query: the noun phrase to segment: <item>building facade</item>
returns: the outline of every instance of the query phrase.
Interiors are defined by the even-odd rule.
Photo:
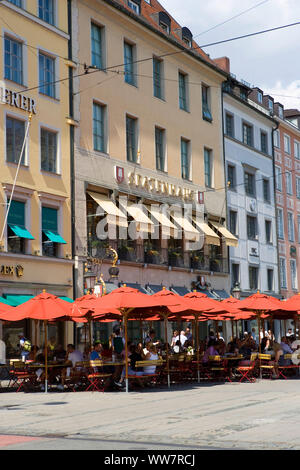
[[[73,59],[87,73],[74,79],[74,119],[81,125],[75,128],[75,240],[77,297],[83,294],[87,286],[86,282],[87,270],[99,278],[102,273],[106,282],[110,277],[109,270],[111,262],[106,255],[108,246],[118,252],[119,283],[136,286],[143,291],[154,292],[164,286],[180,293],[186,293],[197,284],[205,290],[229,291],[228,245],[238,241],[226,230],[226,198],[223,153],[221,86],[227,74],[199,49],[190,50],[197,47],[189,30],[179,25],[157,1],[90,0],[84,3],[74,0],[72,16],[72,47]]]
[[[73,298],[72,283],[71,212],[70,207],[70,134],[69,113],[68,54],[68,21],[66,0],[54,1],[19,0],[15,1],[0,1],[1,29],[0,54],[1,99],[0,114],[0,143],[1,149],[0,172],[0,294],[15,306],[45,290],[61,297]],[[2,334],[7,344],[13,349],[17,339],[17,331],[21,331],[34,339],[31,323],[24,323],[4,328]],[[59,334],[53,330],[52,334],[59,335],[58,340],[64,343],[72,338],[72,332],[68,333],[68,328],[61,327]]]
[[[224,125],[226,170],[228,186],[228,217],[229,229],[239,240],[238,247],[230,247],[230,254],[231,286],[240,285],[242,299],[258,291],[277,296],[279,292],[275,196],[274,181],[273,148],[273,132],[276,127],[276,123],[272,117],[270,112],[252,100],[252,91],[247,83],[231,78],[224,86]]]

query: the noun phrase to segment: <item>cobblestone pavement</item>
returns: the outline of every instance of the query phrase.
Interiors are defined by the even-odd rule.
[[[289,380],[264,380],[253,383],[225,383],[184,386],[172,386],[171,390],[165,389],[152,389],[139,392],[121,393],[78,392],[72,393],[5,393],[0,390],[0,433],[3,441],[11,436],[24,436],[36,438],[60,438],[74,440],[78,442],[91,439],[107,442],[107,449],[122,447],[134,443],[139,446],[146,444],[148,449],[160,446],[177,446],[181,448],[253,449],[300,449],[300,379]]]

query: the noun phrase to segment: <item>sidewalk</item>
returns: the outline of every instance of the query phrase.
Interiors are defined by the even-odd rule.
[[[300,409],[299,394],[300,380],[259,381],[255,383],[227,383],[187,386],[172,386],[171,390],[163,389],[126,393],[79,392],[71,393],[0,393],[0,409],[1,415],[0,434],[5,435],[11,434],[35,437],[48,436],[57,436],[80,439],[91,438],[126,442],[130,441],[151,443],[205,446],[228,449],[300,449]]]

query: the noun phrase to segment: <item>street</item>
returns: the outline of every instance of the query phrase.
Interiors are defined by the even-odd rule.
[[[76,392],[72,393],[1,393],[0,449],[14,449],[57,450],[61,449],[92,450],[170,450],[206,449],[247,450],[300,450],[300,426],[299,379],[293,380],[264,380],[253,383],[226,383],[185,386],[172,386],[171,390],[165,389],[153,389],[141,392],[119,393]]]

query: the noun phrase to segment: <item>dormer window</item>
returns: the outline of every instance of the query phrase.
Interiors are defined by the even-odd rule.
[[[283,119],[283,109],[280,105],[278,108],[278,114],[281,119]]]
[[[187,27],[183,27],[182,30],[182,41],[190,48],[192,47],[192,43],[193,37],[191,32]]]
[[[136,14],[140,14],[140,2],[141,4],[140,0],[128,0],[128,5]]]
[[[258,92],[257,95],[257,99],[259,103],[262,103],[263,101],[263,94],[260,92]]]
[[[170,34],[171,28],[171,20],[169,16],[163,11],[160,11],[159,14],[159,26],[168,34]]]
[[[273,111],[273,102],[270,98],[268,101],[268,106],[271,111]]]

